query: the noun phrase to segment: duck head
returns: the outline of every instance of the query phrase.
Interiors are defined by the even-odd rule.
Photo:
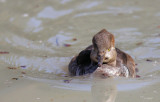
[[[95,35],[92,40],[93,45],[94,49],[91,51],[91,55],[90,56],[92,61],[97,62],[99,67],[102,67],[100,66],[104,63],[114,66],[116,66],[116,60],[117,54],[115,48],[115,44],[114,35],[110,33],[104,29],[102,30]]]

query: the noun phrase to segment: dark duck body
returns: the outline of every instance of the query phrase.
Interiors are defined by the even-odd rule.
[[[82,75],[90,73],[99,73],[103,75],[108,77],[115,76],[134,77],[135,77],[135,63],[131,56],[128,54],[115,47],[115,42],[114,35],[103,29],[94,36],[92,40],[92,45],[89,46],[85,49],[80,52],[77,56],[73,57],[69,64],[68,68],[71,75]]]

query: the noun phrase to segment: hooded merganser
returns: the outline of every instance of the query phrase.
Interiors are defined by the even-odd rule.
[[[130,76],[131,77],[135,77],[135,63],[131,56],[126,53],[115,47],[115,42],[114,35],[104,29],[103,29],[94,36],[92,40],[92,45],[89,46],[78,54],[77,56],[73,57],[68,67],[69,68],[69,72],[73,75],[81,75],[89,73],[98,72],[106,76],[122,76],[126,77]]]

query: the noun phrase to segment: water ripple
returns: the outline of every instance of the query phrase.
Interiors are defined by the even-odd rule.
[[[67,66],[69,62],[67,62],[71,59],[68,57],[55,57],[49,58],[37,57],[21,56],[17,55],[13,55],[9,57],[4,56],[0,56],[0,59],[1,61],[13,66],[19,67],[20,66],[26,66],[26,68],[24,69],[31,70],[37,70],[43,72],[50,73],[54,73],[55,75],[57,74],[64,73],[68,73],[64,71],[67,70]]]
[[[120,14],[131,14],[137,11],[142,11],[142,9],[137,7],[108,7],[107,10],[97,11],[92,12],[88,12],[80,13],[75,15],[74,18],[84,16],[93,15],[106,14],[111,14],[115,15]]]
[[[37,17],[40,18],[44,18],[55,19],[65,15],[70,14],[73,10],[72,9],[66,10],[55,10],[53,7],[49,6],[47,7],[46,7],[39,13],[38,13]]]

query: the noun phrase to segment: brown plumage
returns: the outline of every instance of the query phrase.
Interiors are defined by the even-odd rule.
[[[115,42],[114,35],[104,29],[99,32],[93,37],[92,42],[93,44],[89,46],[78,54],[78,55],[73,58],[69,64],[68,69],[69,67],[69,72],[73,75],[81,75],[89,73],[97,72],[107,76],[123,76],[128,77],[126,73],[128,72],[130,77],[135,77],[135,63],[131,56],[117,48],[115,48]],[[109,72],[114,72],[113,71],[117,73],[115,74]]]

